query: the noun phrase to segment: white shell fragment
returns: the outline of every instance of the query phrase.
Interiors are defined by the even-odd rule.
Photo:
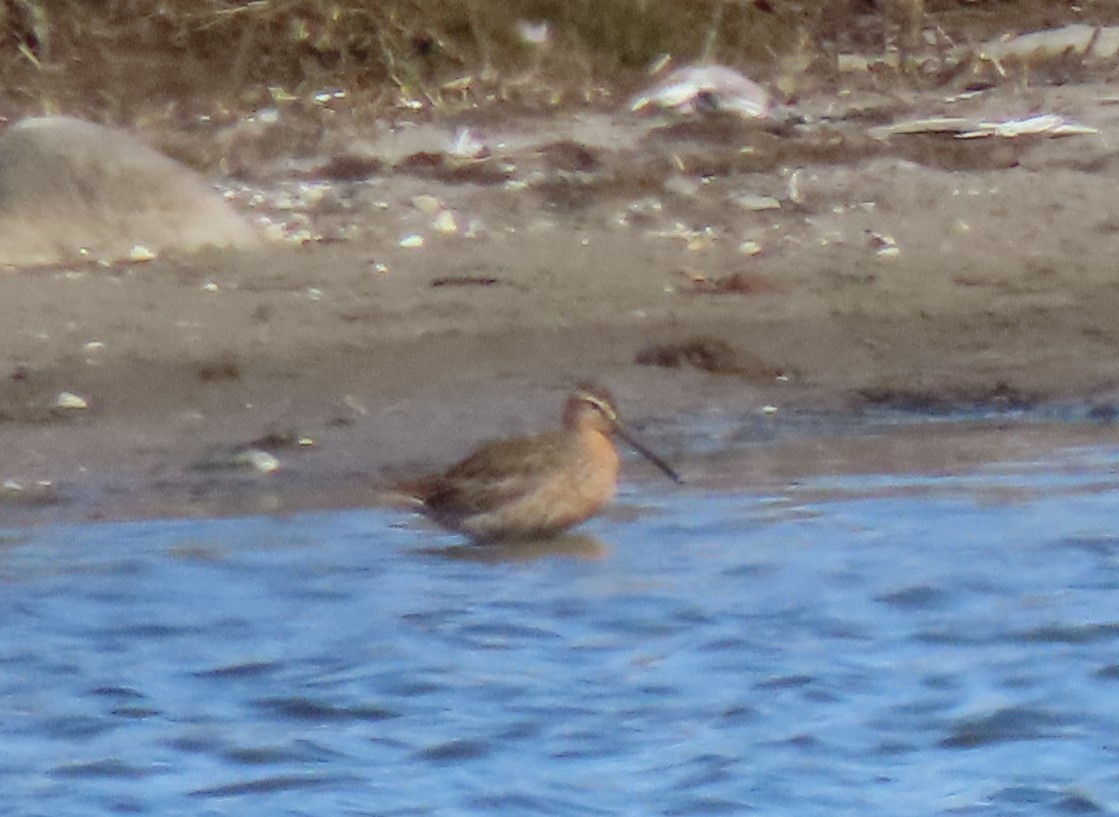
[[[980,45],[980,54],[989,59],[1004,60],[1009,57],[1026,58],[1059,57],[1068,53],[1079,54],[1099,59],[1112,59],[1119,53],[1119,27],[1109,26],[1098,27],[1086,24],[1072,24],[1063,27],[1038,31],[989,41]]]
[[[709,226],[698,229],[692,229],[678,222],[669,230],[654,230],[646,233],[647,237],[683,240],[688,251],[701,251],[709,249],[715,242],[716,237],[715,230]]]
[[[780,203],[775,197],[748,193],[739,193],[731,197],[732,202],[742,209],[753,212],[771,210],[776,210],[782,208]]]
[[[870,129],[868,133],[874,138],[884,139],[897,135],[940,133],[954,134],[955,138],[966,139],[991,137],[1008,138],[1036,135],[1054,137],[1098,134],[1098,129],[1075,122],[1055,114],[1040,114],[1024,118],[999,121],[978,121],[957,117],[935,117],[904,121]]]
[[[262,473],[268,474],[276,472],[280,466],[279,459],[267,452],[260,449],[247,449],[240,452],[233,457],[232,464],[238,466],[250,467]]]
[[[715,239],[715,231],[710,227],[706,227],[686,239],[686,249],[693,252],[709,250],[713,246]]]
[[[973,126],[965,117],[929,117],[893,123],[889,125],[870,128],[867,134],[876,139],[884,139],[897,135],[925,134],[934,133],[960,133]]]
[[[764,88],[731,68],[715,64],[686,66],[670,72],[661,82],[633,98],[630,103],[630,110],[637,112],[652,107],[670,110],[683,114],[692,114],[702,111],[731,113],[747,119],[768,117],[770,102],[769,94]]]
[[[217,448],[206,453],[193,467],[200,470],[254,470],[263,474],[272,474],[280,469],[280,460],[268,452],[258,448],[251,447],[239,449]]]
[[[53,408],[63,411],[80,410],[84,410],[89,408],[88,402],[80,396],[70,391],[63,391],[54,399]]]
[[[443,205],[437,197],[426,194],[413,196],[412,203],[415,208],[422,213],[429,216],[434,216],[443,209]]]
[[[896,239],[892,236],[872,231],[867,231],[868,239],[871,247],[875,249],[878,257],[883,258],[895,258],[900,256],[900,248],[898,247]]]
[[[450,210],[442,210],[436,216],[433,221],[433,228],[438,232],[445,235],[457,233],[459,228],[454,215]]]
[[[151,248],[141,244],[134,244],[130,249],[128,259],[130,262],[139,263],[151,261],[156,258],[156,254]]]
[[[1056,137],[1075,135],[1089,135],[1099,133],[1098,129],[1070,121],[1056,114],[1043,114],[1026,118],[999,122],[980,122],[974,129],[957,134],[957,138],[965,139],[995,136],[1003,138],[1011,138],[1029,135],[1042,135]]]
[[[413,233],[402,237],[399,243],[399,247],[409,249],[420,248],[424,246],[425,242],[424,237],[419,234]]]
[[[448,153],[452,156],[460,159],[479,160],[487,157],[492,153],[481,136],[467,127],[460,127],[456,132],[449,146]]]
[[[39,480],[32,482],[25,482],[13,479],[6,479],[0,485],[0,504],[13,506],[46,505],[56,504],[62,500],[54,483],[46,480]]]
[[[799,168],[790,173],[787,183],[787,197],[789,201],[795,204],[803,204],[805,200],[803,191],[800,185],[800,181],[803,174],[803,169]]]

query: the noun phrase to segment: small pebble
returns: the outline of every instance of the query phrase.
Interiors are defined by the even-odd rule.
[[[434,216],[444,209],[442,204],[439,199],[431,195],[424,194],[413,197],[412,202],[413,206],[422,213],[429,216]]]

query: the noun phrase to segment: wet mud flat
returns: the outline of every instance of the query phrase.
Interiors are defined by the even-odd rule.
[[[866,74],[848,87],[810,89],[770,119],[638,117],[616,105],[555,109],[544,116],[492,108],[444,118],[401,114],[335,131],[308,159],[252,157],[226,196],[278,241],[263,250],[160,257],[146,263],[5,271],[0,282],[0,417],[5,511],[20,516],[215,513],[252,508],[280,510],[368,503],[370,486],[401,470],[453,461],[480,439],[554,425],[563,395],[576,378],[600,379],[617,393],[624,413],[688,462],[687,428],[730,422],[747,435],[785,426],[809,437],[879,410],[935,419],[956,411],[1057,413],[1105,429],[1116,412],[1119,206],[1115,195],[1119,103],[1112,64],[1071,61],[1041,79],[902,85]],[[1075,135],[999,133],[963,139],[960,125],[1016,121],[1049,114],[1081,128]],[[183,156],[205,148],[151,132],[152,141]]]
[[[1071,404],[1081,416],[1107,421],[1115,412],[1118,210],[1112,194],[1115,167],[1109,134],[1119,123],[1119,107],[1104,104],[1109,85],[1054,90],[1056,103],[1099,128],[1101,135],[977,145],[951,170],[942,166],[960,147],[942,135],[924,164],[868,143],[834,162],[791,161],[788,140],[764,171],[659,175],[680,193],[651,193],[604,170],[581,179],[555,171],[529,190],[395,174],[353,195],[365,197],[361,237],[242,253],[222,253],[110,268],[41,269],[6,274],[1,304],[5,387],[0,402],[6,478],[19,489],[49,481],[48,496],[100,494],[117,480],[135,510],[170,484],[174,496],[223,494],[226,484],[265,480],[287,510],[298,508],[309,484],[358,504],[385,469],[452,461],[479,439],[553,425],[565,390],[580,376],[602,380],[618,393],[624,412],[651,431],[713,416],[752,417],[773,406],[775,424],[796,411],[831,412],[838,418],[880,408],[933,416],[976,408],[1016,410]],[[628,155],[580,144],[622,174],[632,156],[713,163],[741,156],[741,140],[653,131]],[[426,195],[476,228],[473,233],[439,234],[416,201]],[[235,456],[247,449],[264,449],[280,460],[279,474],[260,474]],[[607,136],[621,124],[577,116],[568,127]],[[315,227],[329,232],[334,214],[327,210]]]

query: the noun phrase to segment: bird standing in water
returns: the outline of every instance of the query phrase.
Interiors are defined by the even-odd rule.
[[[614,497],[620,459],[612,436],[621,438],[676,482],[682,482],[674,470],[628,431],[620,420],[611,394],[601,387],[583,384],[566,401],[561,430],[490,442],[447,471],[398,484],[395,488],[421,513],[446,528],[480,542],[528,540],[553,537],[593,516]]]

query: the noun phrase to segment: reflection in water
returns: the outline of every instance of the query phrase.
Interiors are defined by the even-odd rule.
[[[640,499],[657,512],[622,522],[595,519],[588,535],[517,546],[430,546],[430,532],[394,528],[394,514],[375,511],[41,528],[9,534],[0,548],[0,789],[10,813],[555,814],[842,813],[856,815],[1108,812],[1119,802],[1115,729],[1119,721],[1116,591],[1119,587],[1119,493],[1114,478],[1119,449],[1069,451],[1057,465],[1013,464],[947,475],[818,477],[759,494],[732,488],[707,494],[645,484]]]
[[[521,542],[502,542],[482,544],[459,544],[436,548],[421,548],[418,552],[448,559],[489,563],[528,561],[546,558],[562,557],[593,560],[606,558],[610,552],[606,545],[592,535],[568,534],[559,536]]]

